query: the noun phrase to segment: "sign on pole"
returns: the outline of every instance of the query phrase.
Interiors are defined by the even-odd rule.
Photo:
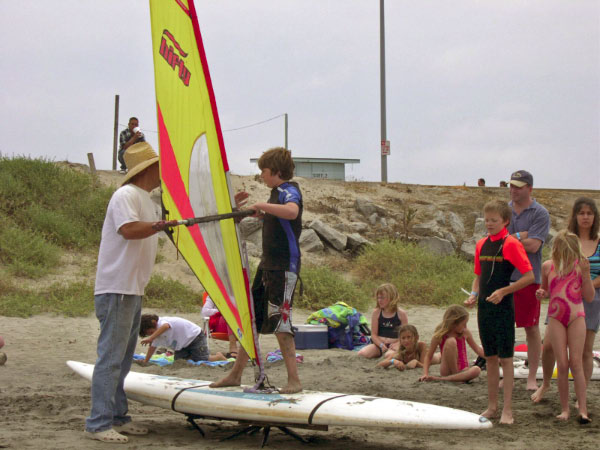
[[[384,156],[389,156],[390,154],[390,141],[388,140],[384,141],[381,141],[381,155]]]

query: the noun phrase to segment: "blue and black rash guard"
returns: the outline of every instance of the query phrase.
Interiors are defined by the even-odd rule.
[[[294,182],[285,182],[272,190],[268,203],[277,204],[286,204],[290,202],[296,203],[299,208],[298,216],[293,220],[282,219],[270,214],[265,214],[262,235],[262,256],[259,268],[266,270],[281,270],[300,273],[300,257],[299,238],[301,233],[303,204],[302,197],[298,184]]]

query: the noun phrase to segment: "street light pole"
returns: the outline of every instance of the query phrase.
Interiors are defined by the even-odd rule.
[[[385,73],[385,31],[384,8],[384,0],[380,0],[380,78],[381,128],[381,180],[383,183],[387,183],[387,155],[383,153],[383,149],[386,144],[387,139],[386,122],[386,96]]]

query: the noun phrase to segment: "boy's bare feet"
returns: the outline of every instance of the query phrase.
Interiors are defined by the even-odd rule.
[[[532,380],[528,379],[527,384],[527,390],[536,391],[537,391],[538,388],[537,381],[535,378]]]
[[[497,410],[498,409],[489,407],[480,415],[488,419],[491,419],[495,417],[497,413]]]
[[[569,411],[563,411],[562,413],[557,416],[555,417],[560,420],[567,421],[569,418]]]
[[[222,379],[210,384],[209,387],[214,388],[234,386],[240,386],[241,384],[241,377],[237,378],[239,377],[234,376],[230,373],[223,378]]]
[[[510,425],[514,424],[514,419],[512,413],[512,411],[505,411],[503,410],[499,423],[502,424]]]
[[[545,393],[549,388],[549,386],[542,384],[530,397],[533,402],[536,403],[540,402],[542,400]]]
[[[295,393],[300,392],[302,391],[302,387],[300,383],[288,383],[285,387],[278,389],[279,393],[286,394],[291,394]]]

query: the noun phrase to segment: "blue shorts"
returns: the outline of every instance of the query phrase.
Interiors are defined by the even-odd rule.
[[[584,300],[583,302],[585,314],[586,329],[593,331],[597,333],[600,327],[600,288],[595,288],[595,295],[593,301],[589,303]]]

